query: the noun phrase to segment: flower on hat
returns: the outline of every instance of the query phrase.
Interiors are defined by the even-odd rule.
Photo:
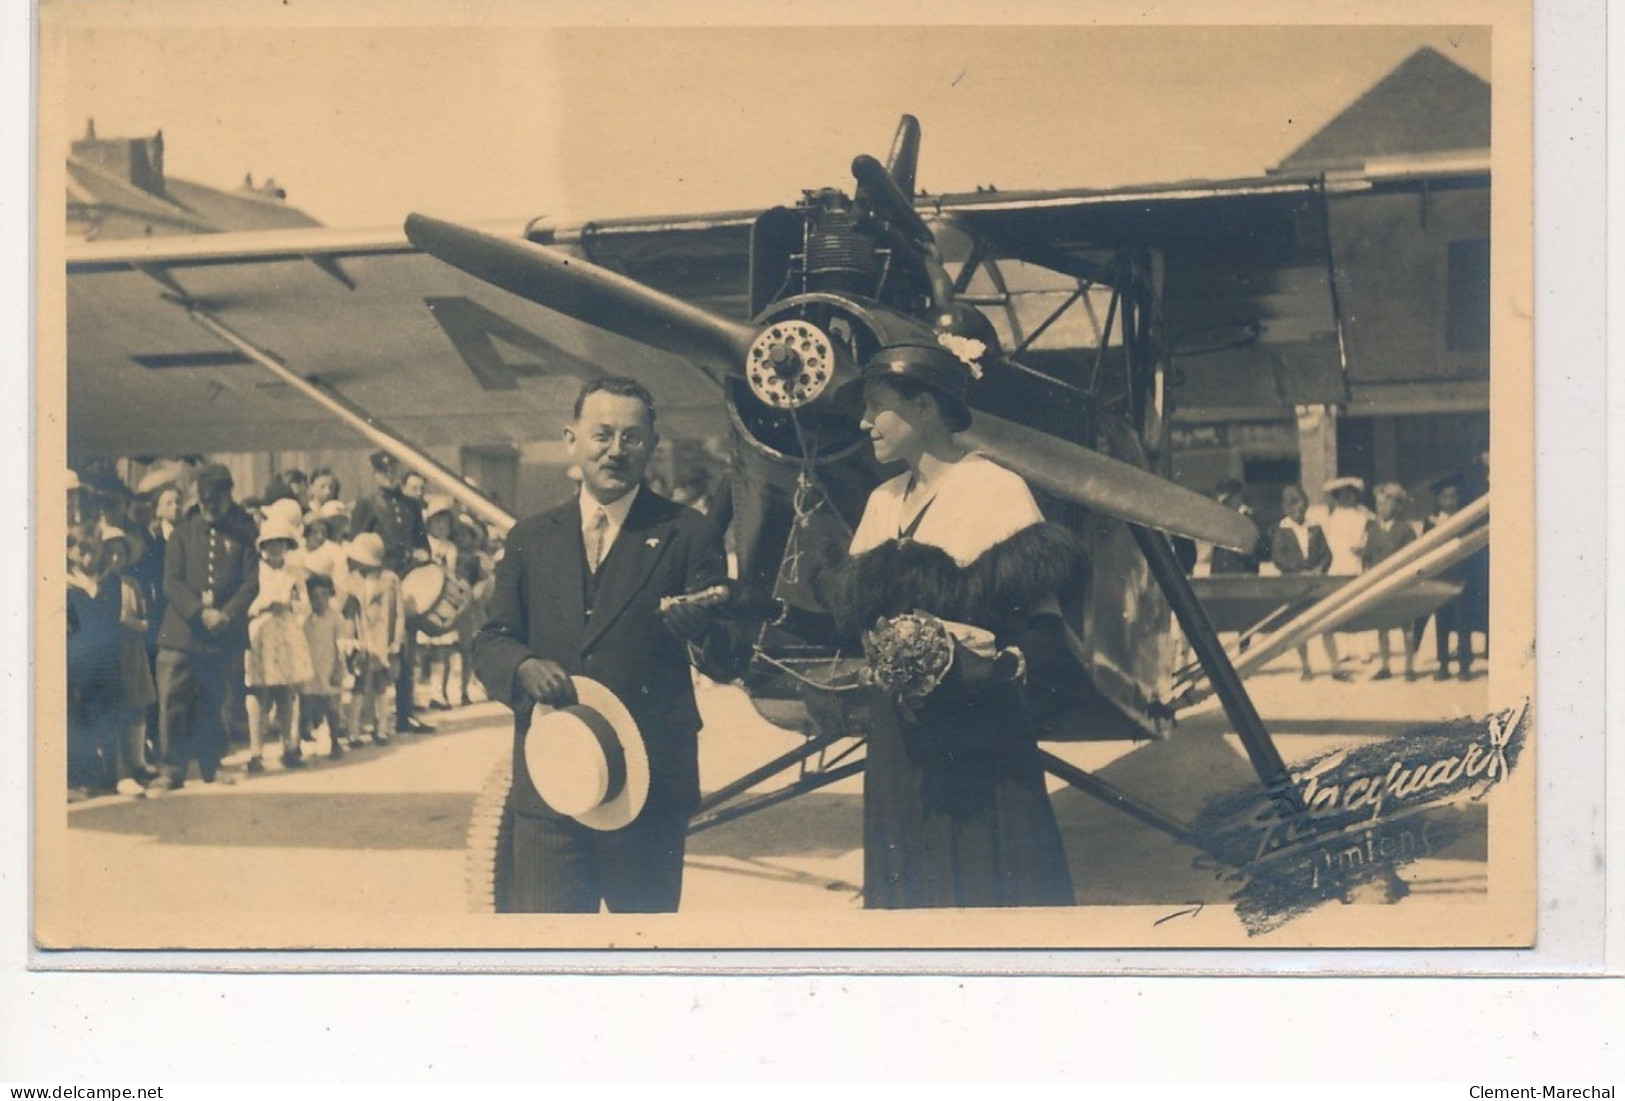
[[[938,342],[965,365],[974,379],[978,380],[982,378],[984,370],[979,358],[987,352],[987,346],[983,341],[953,333],[946,332],[937,334]]]

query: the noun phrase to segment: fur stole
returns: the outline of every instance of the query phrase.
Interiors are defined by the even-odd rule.
[[[990,548],[963,568],[940,548],[909,540],[890,540],[833,568],[820,578],[820,597],[832,614],[840,636],[852,639],[878,618],[918,610],[999,632],[1023,620],[1028,611],[1049,595],[1073,593],[1087,578],[1087,554],[1080,539],[1068,529],[1048,522],[1031,525]]]

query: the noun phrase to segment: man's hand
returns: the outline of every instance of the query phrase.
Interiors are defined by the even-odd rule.
[[[695,642],[703,638],[715,625],[732,598],[731,586],[719,584],[698,592],[662,598],[659,604],[659,613],[666,627],[676,636],[686,641]]]
[[[718,621],[717,608],[690,603],[676,602],[668,605],[660,613],[667,628],[678,637],[686,641],[697,641],[704,637]]]
[[[573,706],[577,701],[574,685],[565,671],[557,662],[534,657],[525,660],[518,668],[515,675],[521,690],[530,697],[548,706],[557,707]]]
[[[211,633],[215,633],[222,629],[227,621],[226,615],[216,608],[206,607],[199,612],[200,621],[205,629]]]

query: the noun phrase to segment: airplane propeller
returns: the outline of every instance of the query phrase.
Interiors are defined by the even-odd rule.
[[[524,240],[503,238],[416,213],[408,215],[404,231],[413,245],[482,280],[569,317],[690,360],[720,384],[739,371],[758,330],[711,313],[603,267]]]
[[[801,360],[790,358],[778,333],[796,327],[792,337],[820,341],[815,327],[779,320],[755,327],[721,317],[598,265],[533,242],[503,238],[414,213],[406,219],[406,235],[416,247],[487,282],[567,316],[689,360],[721,386],[752,371],[756,385],[768,384],[790,409],[803,400],[794,384]],[[1254,547],[1258,534],[1251,520],[1231,509],[1124,461],[979,410],[964,440],[1045,491],[1125,521],[1243,551]],[[956,332],[968,315],[953,303],[952,285],[943,271],[932,231],[910,201],[920,141],[917,121],[905,115],[886,166],[870,156],[857,156],[852,165],[859,197],[879,234],[918,258],[932,290],[934,313],[929,326],[911,321],[923,334]],[[829,405],[842,377],[850,377],[856,366],[825,350],[830,384],[816,371],[810,401]]]
[[[1018,423],[977,410],[971,427],[959,435],[966,443],[1018,473],[1032,486],[1124,521],[1241,551],[1252,551],[1259,536],[1253,521],[1228,507],[1131,464]]]

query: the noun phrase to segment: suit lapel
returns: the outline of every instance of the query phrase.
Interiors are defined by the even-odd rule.
[[[557,600],[556,606],[573,631],[584,620],[586,610],[582,575],[583,545],[578,505],[573,499],[552,514],[549,529],[549,544],[538,558],[554,588]]]
[[[582,651],[586,652],[621,614],[643,586],[670,541],[669,526],[660,520],[657,497],[645,487],[639,493],[615,542],[601,566],[596,600],[582,643]]]

